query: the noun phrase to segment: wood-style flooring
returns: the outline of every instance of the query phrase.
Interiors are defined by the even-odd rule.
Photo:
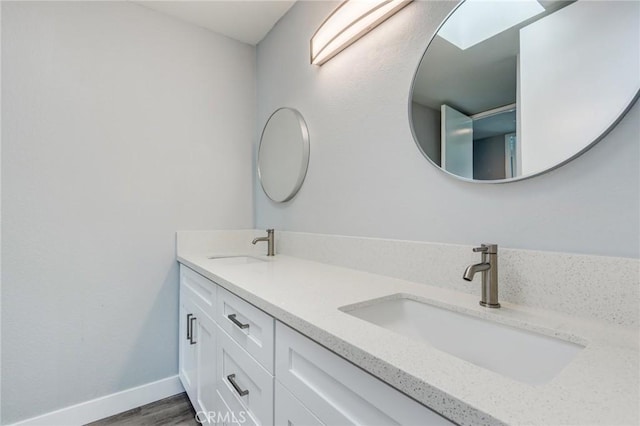
[[[162,400],[158,401],[91,423],[87,426],[190,426],[199,426],[200,424],[195,419],[195,413],[185,392]]]

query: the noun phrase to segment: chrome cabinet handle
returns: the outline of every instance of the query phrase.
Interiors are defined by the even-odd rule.
[[[191,328],[190,317],[194,316],[192,315],[194,314],[187,314],[187,321],[186,319],[187,325],[187,332],[186,339],[191,341]]]
[[[193,315],[190,319],[189,324],[190,322],[190,328],[191,332],[189,336],[189,340],[191,345],[193,345],[197,343],[194,339],[193,330],[193,323],[198,319],[194,316]]]
[[[235,381],[235,374],[231,374],[226,377],[229,382],[240,396],[245,396],[249,394],[249,390],[242,390],[239,386]]]
[[[231,321],[238,327],[241,329],[244,329],[249,328],[250,325],[248,324],[244,324],[237,320],[236,318],[236,314],[230,314],[227,316],[230,321]]]

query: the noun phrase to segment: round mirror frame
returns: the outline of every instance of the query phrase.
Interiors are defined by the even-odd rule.
[[[258,152],[257,167],[258,178],[262,189],[265,195],[272,201],[278,203],[282,203],[292,200],[299,191],[307,175],[310,153],[310,142],[308,128],[302,114],[296,109],[288,107],[280,107],[271,114],[267,120],[262,130]],[[260,158],[263,146],[263,142],[264,136],[270,121],[278,112],[283,110],[287,110],[293,112],[300,127],[303,147],[302,146],[304,160],[296,182],[291,192],[286,197],[281,200],[274,199],[267,191],[264,186],[260,164]]]
[[[617,126],[617,125],[626,115],[640,98],[640,88],[632,98],[628,105],[624,108],[618,116],[601,134],[588,144],[584,148],[565,160],[551,167],[532,174],[505,179],[491,180],[470,179],[457,175],[446,170],[434,162],[424,151],[421,146],[414,129],[413,120],[413,109],[412,102],[418,73],[427,53],[429,48],[437,36],[440,30],[448,20],[466,0],[461,0],[446,16],[435,31],[430,39],[418,64],[411,83],[408,101],[408,117],[411,133],[417,148],[420,152],[429,162],[429,163],[442,172],[454,178],[465,182],[481,184],[502,184],[516,182],[529,179],[541,175],[559,168],[580,156],[590,149],[600,141]]]

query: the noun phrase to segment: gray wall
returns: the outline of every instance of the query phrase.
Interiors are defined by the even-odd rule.
[[[172,19],[129,2],[2,2],[2,375],[2,423],[8,423],[177,374],[178,279],[175,258],[175,230],[184,229],[248,228],[252,226],[252,148],[255,141],[255,48]]]
[[[417,140],[423,152],[436,164],[441,165],[441,112],[415,102],[412,102],[412,106],[411,110],[414,133]]]
[[[277,205],[269,201],[256,185],[256,225],[260,228],[273,227],[286,230],[468,244],[495,242],[507,247],[634,257],[639,255],[640,185],[638,176],[640,109],[637,105],[608,136],[584,155],[561,168],[536,178],[514,183],[495,185],[466,183],[449,177],[426,161],[416,147],[410,131],[407,107],[412,78],[428,41],[440,22],[454,6],[454,2],[415,1],[321,67],[308,65],[309,38],[337,3],[298,2],[258,46],[258,133],[271,112],[282,105],[299,109],[309,125],[311,153],[308,175],[297,197],[287,204]]]

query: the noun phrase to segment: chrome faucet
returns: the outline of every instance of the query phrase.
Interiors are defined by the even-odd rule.
[[[266,237],[262,237],[254,238],[252,242],[254,246],[257,242],[261,242],[266,241],[268,244],[267,256],[274,256],[275,254],[274,230],[275,229],[267,229],[267,235]]]
[[[471,265],[467,267],[463,275],[463,279],[467,281],[471,281],[477,272],[482,272],[482,293],[480,305],[491,308],[501,308],[498,299],[498,244],[481,244],[481,247],[473,248],[473,252],[482,252],[481,263]]]

